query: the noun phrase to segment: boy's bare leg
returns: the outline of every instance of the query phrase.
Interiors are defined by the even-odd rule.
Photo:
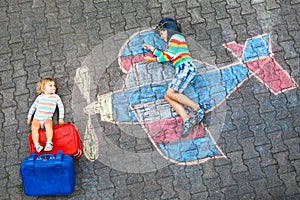
[[[200,124],[204,129],[204,124],[203,119],[200,123]]]
[[[198,104],[193,101],[185,95],[177,92],[172,89],[168,88],[165,94],[165,98],[172,99],[172,101],[176,101],[178,103],[182,105],[185,105],[189,107],[193,110],[196,110],[198,108]]]
[[[52,126],[53,124],[52,120],[48,119],[46,120],[45,120],[44,124],[46,131],[46,135],[47,141],[52,142],[53,136],[53,130]]]
[[[170,105],[175,111],[175,112],[179,114],[183,120],[184,121],[186,121],[189,117],[186,111],[182,105],[183,104],[181,104],[176,101],[175,101],[167,96],[165,96],[165,98]]]
[[[39,135],[38,131],[40,128],[40,122],[38,120],[34,119],[33,119],[31,123],[32,137],[33,143],[35,144],[39,143]]]

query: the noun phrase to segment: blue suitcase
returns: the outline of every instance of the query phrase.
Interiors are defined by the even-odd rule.
[[[26,195],[31,196],[58,195],[64,195],[71,194],[74,190],[76,179],[75,171],[74,162],[73,158],[69,155],[64,155],[60,149],[56,155],[50,154],[45,154],[38,156],[34,153],[24,159],[20,167],[20,171],[23,184],[24,192]]]

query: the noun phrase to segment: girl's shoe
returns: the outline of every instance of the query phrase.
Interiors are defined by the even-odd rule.
[[[34,147],[36,150],[36,152],[41,152],[43,149],[43,147],[38,143],[34,145]]]
[[[44,151],[51,151],[53,148],[53,143],[49,141],[48,142],[47,140],[46,145],[44,149]]]

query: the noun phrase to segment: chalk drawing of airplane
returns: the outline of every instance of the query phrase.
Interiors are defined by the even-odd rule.
[[[165,44],[153,30],[149,29],[137,33],[128,39],[120,50],[119,55],[119,64],[123,72],[128,74],[124,85],[120,90],[105,94],[99,94],[97,101],[91,103],[86,107],[85,112],[90,115],[100,112],[101,121],[122,124],[130,124],[134,123],[142,125],[148,135],[150,140],[160,154],[165,158],[175,163],[188,165],[200,163],[212,158],[221,158],[225,156],[218,146],[209,130],[198,125],[194,127],[193,132],[187,137],[183,139],[180,135],[182,128],[182,119],[175,113],[164,99],[164,94],[173,76],[173,70],[170,63],[145,63],[143,59],[145,55],[152,55],[152,53],[143,49],[143,44],[147,43],[161,49],[165,49]],[[206,113],[209,113],[225,101],[227,97],[231,94],[245,81],[254,76],[270,89],[275,95],[298,86],[291,76],[290,77],[274,59],[272,52],[268,34],[264,34],[248,39],[243,46],[234,42],[225,44],[224,47],[231,51],[238,59],[235,63],[225,66],[219,68],[199,61],[193,61],[199,72],[188,88],[186,89],[185,94],[193,100],[200,103],[205,103],[207,107]]]

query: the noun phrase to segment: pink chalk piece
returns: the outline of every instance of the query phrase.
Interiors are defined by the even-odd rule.
[[[224,46],[232,52],[232,54],[239,58],[241,58],[243,54],[243,50],[244,46],[240,45],[235,42],[231,42],[224,45]]]
[[[143,125],[147,128],[152,139],[155,143],[163,143],[176,142],[180,141],[185,140],[200,138],[205,136],[205,132],[204,128],[200,125],[195,125],[192,130],[190,134],[186,137],[181,137],[182,127],[182,120],[179,116],[175,118],[171,118],[154,121],[147,122]]]
[[[245,63],[249,70],[256,74],[257,78],[265,84],[271,90],[276,94],[277,94],[285,90],[291,89],[297,87],[297,85],[291,77],[275,62],[273,58],[269,57],[266,57],[266,58],[258,60]]]
[[[148,56],[153,57],[153,53],[149,52],[148,52],[144,54],[139,54],[132,56],[121,57],[121,61],[120,65],[123,72],[125,73],[129,73],[131,71],[132,67],[133,64],[138,63],[145,62],[144,60],[144,56]]]

